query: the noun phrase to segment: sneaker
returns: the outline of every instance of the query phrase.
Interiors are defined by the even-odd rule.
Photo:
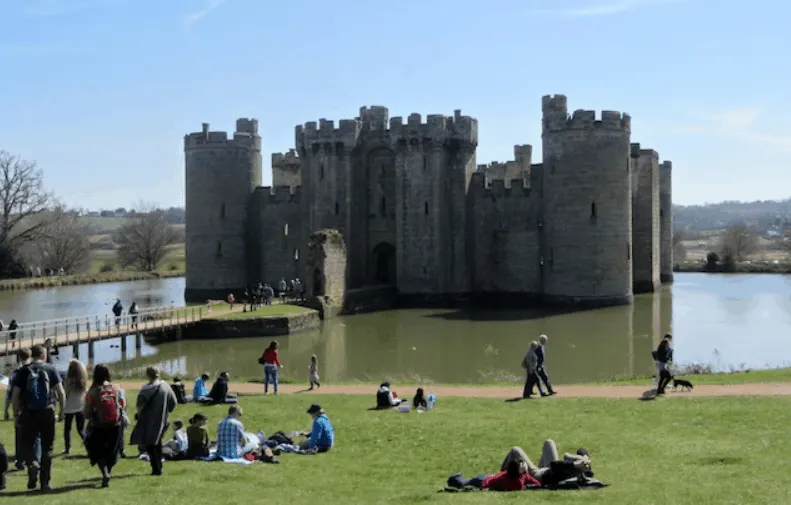
[[[102,478],[101,485],[102,488],[106,488],[109,487],[110,477],[108,476]]]

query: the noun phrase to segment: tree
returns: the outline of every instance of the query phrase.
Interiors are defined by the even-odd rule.
[[[67,273],[79,273],[85,271],[89,263],[90,256],[89,226],[83,224],[78,216],[60,206],[51,212],[52,216],[46,220],[47,224],[41,230],[41,236],[33,243],[31,248],[43,268],[49,268],[57,271],[62,268]]]
[[[729,256],[735,262],[744,261],[750,255],[758,250],[758,236],[745,224],[733,224],[727,228],[721,238],[721,250],[724,262]]]
[[[135,209],[135,217],[132,218],[117,231],[115,240],[118,247],[118,255],[121,265],[128,267],[133,267],[145,271],[155,271],[168,254],[168,246],[177,243],[178,235],[176,230],[168,223],[165,213],[160,209],[144,204]]]
[[[38,169],[35,162],[28,161],[0,149],[0,245],[8,247],[12,251],[23,244],[35,241],[54,216],[48,218],[36,218],[47,210],[52,203],[52,196],[44,190],[42,171]]]

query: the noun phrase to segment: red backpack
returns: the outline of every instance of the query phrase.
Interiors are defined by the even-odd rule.
[[[122,416],[118,390],[108,385],[99,388],[96,394],[96,403],[94,407],[97,423],[102,426],[116,426],[120,424]]]

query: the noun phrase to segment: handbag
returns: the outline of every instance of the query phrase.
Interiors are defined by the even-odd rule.
[[[265,365],[266,363],[264,356],[263,354],[262,356],[258,358],[258,364],[261,365]]]

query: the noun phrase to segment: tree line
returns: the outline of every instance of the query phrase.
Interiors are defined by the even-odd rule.
[[[45,188],[42,171],[36,163],[0,149],[0,278],[24,277],[40,271],[63,272],[71,274],[83,272],[89,267],[92,229],[80,219],[81,212],[68,208]],[[113,239],[117,246],[118,259],[121,266],[147,271],[155,271],[167,255],[169,246],[179,241],[180,233],[170,223],[164,210],[148,204],[139,204],[133,215],[115,233]]]

